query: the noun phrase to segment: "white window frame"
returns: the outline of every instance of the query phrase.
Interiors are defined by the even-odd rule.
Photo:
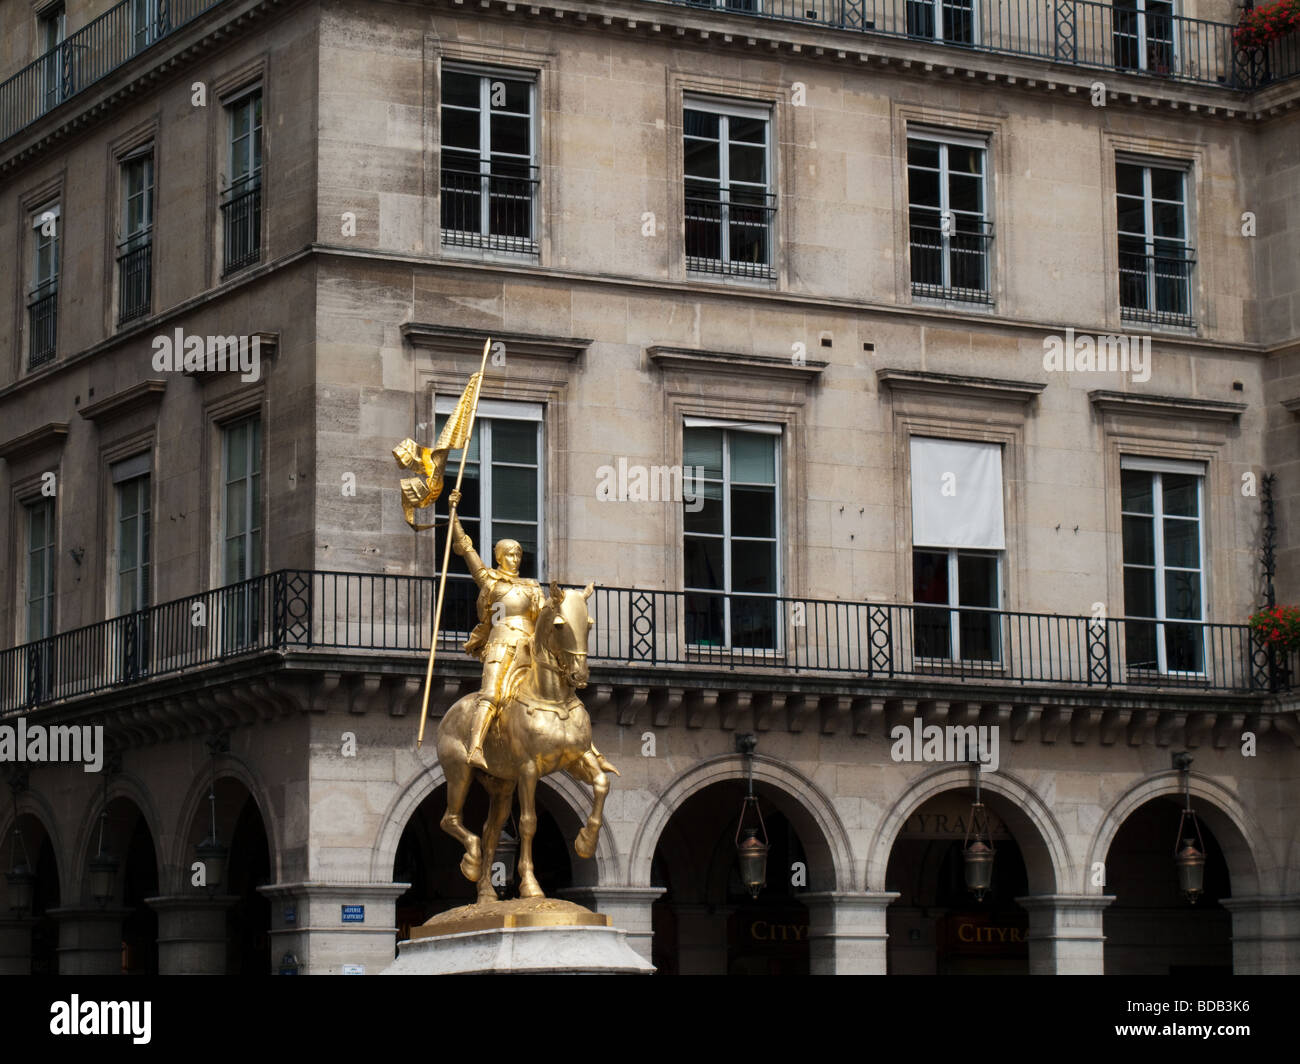
[[[1148,59],[1148,41],[1153,40],[1165,40],[1160,38],[1151,38],[1149,34],[1149,20],[1153,13],[1147,10],[1148,3],[1152,0],[1136,0],[1134,9],[1117,7],[1111,0],[1112,36],[1112,48],[1114,48],[1114,12],[1119,11],[1132,12],[1136,18],[1137,67],[1120,66],[1116,62],[1116,69],[1147,71],[1151,69]],[[1179,5],[1173,0],[1167,0],[1168,13],[1160,12],[1157,17],[1169,18],[1170,34],[1168,41],[1170,48],[1170,68],[1168,73],[1172,74],[1180,69],[1180,38]],[[1154,0],[1159,4],[1161,0]]]
[[[765,267],[770,274],[776,270],[776,210],[779,206],[775,184],[775,153],[774,148],[775,114],[771,104],[759,104],[688,93],[683,96],[683,152],[687,135],[685,131],[685,111],[692,110],[719,115],[717,187],[719,191],[720,215],[719,259],[715,260],[721,265],[723,274],[731,275],[735,263],[730,254],[730,196],[729,119],[733,117],[762,120],[765,128],[764,163],[765,177],[765,194],[774,203],[773,212],[768,219],[768,254],[766,262],[752,265]],[[685,173],[685,160],[683,156],[682,188],[684,201],[687,181],[710,181],[714,179],[692,177]],[[713,272],[703,268],[692,268],[687,256],[687,272],[699,276],[711,276]],[[735,275],[748,276],[737,270]]]
[[[229,421],[221,426],[222,461],[221,466],[220,534],[222,587],[252,579],[262,573],[264,562],[261,556],[266,544],[265,506],[258,507],[263,521],[253,525],[253,498],[263,490],[264,471],[262,465],[265,425],[260,414],[252,414]],[[248,458],[257,462],[256,475],[250,466],[243,478],[246,482],[245,499],[246,527],[236,535],[245,539],[244,557],[248,571],[232,580],[227,568],[227,543],[233,538],[230,534],[230,516],[226,503],[230,482],[230,449],[232,445],[232,432],[241,426],[257,422],[258,429],[250,441]],[[254,530],[260,533],[262,547],[256,558],[250,548]],[[256,488],[253,484],[255,474],[257,481]]]
[[[493,153],[491,127],[491,82],[496,79],[528,84],[528,109],[529,151],[527,163],[531,177],[540,181],[539,150],[538,77],[535,71],[498,68],[449,61],[442,64],[440,76],[451,73],[479,78],[479,137],[478,164],[480,180],[480,212],[478,229],[474,231],[464,230],[487,240],[495,236],[490,232],[491,218],[490,180]],[[540,185],[533,185],[530,213],[531,231],[527,238],[507,238],[518,242],[521,246],[510,249],[535,253],[539,234],[538,199],[537,192]],[[442,141],[441,113],[439,119],[439,171],[446,168],[445,154],[449,149]],[[439,109],[468,110],[442,100]],[[521,162],[523,158],[510,153],[496,153]],[[465,149],[450,148],[462,153]],[[504,112],[517,116],[517,112]]]
[[[490,566],[495,564],[493,548],[497,538],[493,530],[495,518],[492,512],[492,422],[511,421],[534,423],[537,427],[537,492],[536,503],[537,525],[535,569],[541,582],[547,573],[545,494],[546,467],[544,407],[541,403],[480,399],[473,428],[479,447],[480,542],[477,546],[480,557]],[[460,396],[438,395],[434,399],[434,425],[439,415],[448,416],[453,413]],[[447,486],[452,485],[460,464],[460,452],[452,452],[448,459]],[[517,466],[516,462],[499,464]]]
[[[912,570],[915,575],[915,556],[917,552],[938,554],[945,553],[947,557],[947,576],[948,602],[944,604],[912,602],[913,613],[926,609],[947,609],[950,653],[948,657],[916,657],[919,662],[936,663],[942,662],[961,663],[968,666],[996,668],[1003,665],[1004,621],[1000,615],[1004,608],[1003,567],[1005,551],[984,548],[919,546],[912,544]],[[964,606],[956,600],[960,596],[958,554],[975,555],[993,558],[995,565],[994,574],[996,601],[992,607]],[[998,637],[995,647],[996,657],[989,659],[965,659],[961,654],[960,615],[963,609],[972,612],[999,612]]]
[[[970,148],[980,151],[981,167],[979,177],[981,193],[981,210],[978,216],[988,235],[983,251],[982,287],[976,290],[983,293],[987,302],[992,303],[992,270],[994,222],[990,208],[989,137],[967,134],[947,130],[909,126],[906,138],[908,146],[914,141],[931,143],[939,148],[939,168],[938,173],[939,205],[917,204],[912,200],[911,163],[904,157],[904,168],[907,174],[907,223],[910,229],[913,210],[938,211],[941,221],[941,289],[950,293],[954,291],[952,280],[952,234],[958,231],[954,222],[949,224],[949,233],[942,233],[942,218],[954,218],[959,213],[971,217],[970,211],[953,211],[949,197],[949,178],[951,173],[948,152],[950,146]],[[909,260],[908,264],[909,288],[915,298],[945,302],[974,303],[978,301],[916,291],[919,283],[911,277],[911,242],[909,238],[908,250]]]
[[[684,563],[687,536],[718,539],[713,533],[689,533],[682,529],[683,577],[682,586],[683,594],[724,594],[724,639],[721,647],[713,647],[702,644],[689,644],[689,649],[696,651],[734,651],[748,655],[783,655],[786,642],[785,627],[785,611],[780,608],[784,589],[783,552],[783,501],[782,484],[784,427],[779,424],[683,416],[682,424],[683,464],[685,460],[685,436],[687,429],[716,428],[723,430],[722,508],[723,512],[723,589],[686,586]],[[775,590],[770,593],[734,592],[732,588],[731,546],[733,539],[731,524],[731,448],[728,434],[733,432],[774,437],[773,536]],[[731,600],[733,595],[757,598],[771,597],[775,605],[774,635],[776,645],[772,648],[733,647]],[[768,542],[768,537],[741,536],[739,541]],[[702,483],[692,477],[691,484],[695,493],[702,491]],[[682,469],[683,493],[687,482],[687,471]]]
[[[1124,238],[1141,239],[1144,245],[1144,254],[1154,257],[1156,240],[1171,244],[1181,244],[1184,252],[1189,254],[1195,249],[1192,240],[1192,217],[1190,207],[1191,165],[1175,160],[1161,160],[1117,154],[1115,160],[1117,170],[1121,166],[1136,167],[1142,171],[1143,190],[1142,195],[1144,232],[1138,233],[1119,229],[1119,197],[1135,198],[1120,191],[1117,171],[1115,194],[1116,249]],[[1179,174],[1181,184],[1182,238],[1157,237],[1154,232],[1154,198],[1152,190],[1152,169],[1159,169]],[[1164,311],[1158,306],[1156,277],[1153,264],[1146,277],[1147,308],[1126,307],[1123,303],[1123,273],[1119,274],[1121,318],[1131,311],[1128,320],[1143,321],[1142,314],[1155,315],[1174,312]],[[1194,323],[1197,316],[1194,279],[1194,264],[1186,279],[1187,312],[1184,316],[1189,324]],[[1160,204],[1174,201],[1159,200]]]
[[[265,100],[261,84],[257,83],[222,99],[222,106],[226,113],[226,143],[228,179],[228,192],[233,190],[237,181],[246,181],[246,188],[250,189],[261,186],[265,124]],[[262,105],[262,113],[257,124],[253,125],[251,116],[248,133],[236,135],[236,118],[242,109],[253,106],[253,97],[258,97]],[[248,139],[250,143],[249,161],[251,166],[246,173],[236,176],[234,171],[237,141]]]
[[[1131,618],[1140,621],[1154,621],[1156,630],[1157,671],[1162,675],[1190,678],[1204,676],[1208,663],[1206,620],[1207,594],[1205,544],[1205,496],[1207,469],[1205,463],[1121,455],[1121,471],[1133,471],[1152,474],[1152,514],[1145,514],[1124,510],[1121,493],[1121,535],[1123,517],[1130,516],[1151,520],[1153,529],[1153,566],[1129,563],[1125,557],[1121,561],[1122,570],[1154,568],[1156,618]],[[1172,567],[1172,572],[1196,572],[1199,577],[1200,617],[1195,619],[1168,617],[1165,587],[1165,575],[1168,570],[1165,564],[1163,493],[1162,476],[1169,473],[1195,476],[1197,484],[1197,517],[1199,569]],[[1200,671],[1168,669],[1164,624],[1200,627],[1202,667]],[[1170,515],[1170,519],[1186,521],[1191,519],[1181,515]],[[1129,620],[1126,602],[1125,615]]]
[[[971,46],[980,44],[980,4],[974,0],[966,0],[971,26],[971,40],[944,37],[943,20],[944,8],[960,6],[948,0],[905,0],[904,18],[906,21],[906,8],[914,7],[931,7],[934,26],[934,36],[909,33],[905,35],[915,40],[932,40],[942,43],[954,43]]]

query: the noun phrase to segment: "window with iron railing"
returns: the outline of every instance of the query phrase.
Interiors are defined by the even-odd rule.
[[[1176,51],[1174,5],[1168,0],[1114,0],[1112,11],[1112,39],[1115,66],[1122,69],[1147,71],[1158,74],[1168,74],[1176,71]]]
[[[171,31],[170,4],[169,0],[131,0],[130,9],[130,27],[133,50],[139,52],[164,36]]]
[[[911,135],[908,140],[908,212],[911,285],[913,296],[981,303],[990,303],[990,253],[994,229],[986,211],[985,147],[979,142],[938,140]]]
[[[1124,320],[1187,327],[1195,325],[1191,288],[1196,259],[1188,235],[1186,196],[1188,174],[1185,170],[1118,161],[1116,166],[1118,253],[1121,315]]]
[[[221,206],[223,241],[223,277],[258,261],[261,256],[262,132],[263,124],[261,90],[255,90],[226,105],[230,136],[229,147],[230,182],[222,197]]]
[[[972,0],[906,0],[906,31],[908,35],[947,43],[968,45],[976,43],[976,10]]]
[[[537,250],[536,217],[538,178],[535,125],[535,83],[532,79],[448,67],[442,74],[440,183],[442,244],[535,254]]]
[[[772,187],[771,116],[769,108],[692,99],[684,110],[684,153],[685,252],[687,271],[759,278],[774,277],[774,227],[777,199]]]
[[[28,366],[33,369],[55,358],[57,342],[57,308],[59,265],[59,228],[61,224],[61,205],[54,203],[36,211],[32,218],[34,257],[33,281],[27,297],[28,325]]]
[[[123,238],[117,243],[116,258],[118,273],[118,325],[149,314],[151,307],[152,279],[152,237],[154,186],[152,149],[149,148],[123,161],[121,165],[121,176],[123,195]]]
[[[225,647],[232,651],[257,640],[261,615],[260,585],[252,579],[261,572],[263,563],[262,424],[260,417],[254,416],[229,424],[223,431],[223,492],[221,526],[223,555],[222,572],[224,580],[222,630]]]
[[[43,70],[41,80],[41,111],[49,110],[62,101],[65,95],[65,72],[64,68],[67,49],[61,47],[66,37],[66,14],[64,4],[58,3],[48,8],[40,14],[37,39],[41,47]]]

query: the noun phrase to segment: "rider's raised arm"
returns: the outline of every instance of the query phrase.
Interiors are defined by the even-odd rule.
[[[465,532],[458,517],[454,517],[452,546],[454,551],[465,560],[468,569],[476,584],[481,587],[485,587],[489,579],[487,569],[479,555],[474,551],[471,538]]]

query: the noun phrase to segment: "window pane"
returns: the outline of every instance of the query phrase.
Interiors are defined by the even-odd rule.
[[[745,488],[733,487],[731,495],[732,508],[731,523],[733,535],[748,537],[775,537],[775,491],[770,488]]]
[[[1124,612],[1128,617],[1152,617],[1156,616],[1155,599],[1155,570],[1125,567],[1124,572],[1125,603]]]
[[[982,150],[977,148],[949,144],[948,149],[948,167],[951,174],[980,174],[982,170]]]
[[[913,601],[920,603],[933,603],[948,604],[950,600],[948,590],[948,561],[946,552],[913,551]]]
[[[442,103],[477,108],[480,101],[479,76],[453,71],[444,71],[442,79]]]
[[[1131,164],[1118,163],[1116,169],[1116,178],[1117,192],[1122,195],[1134,196],[1139,197],[1143,196],[1143,180],[1142,167]]]
[[[683,439],[684,465],[702,468],[702,475],[709,480],[720,480],[722,476],[722,430],[714,428],[686,428]]]
[[[493,465],[492,472],[492,519],[536,521],[537,517],[537,474],[533,469]]]
[[[723,541],[719,539],[709,539],[688,535],[685,539],[685,587],[720,590],[723,588]]]
[[[1201,619],[1200,573],[1176,571],[1170,571],[1165,573],[1166,617],[1195,620]]]
[[[1199,478],[1193,475],[1167,473],[1162,475],[1163,509],[1166,514],[1191,517],[1199,517],[1197,488]]]
[[[696,140],[687,137],[684,146],[684,172],[686,176],[701,179],[718,180],[720,175],[719,162],[719,147],[716,142]]]
[[[909,172],[909,200],[911,204],[938,208],[940,204],[939,185],[939,174],[933,171],[912,169]]]
[[[1164,521],[1164,543],[1165,565],[1174,567],[1193,569],[1200,569],[1199,538],[1199,522],[1171,518]]]
[[[923,166],[937,169],[939,165],[939,145],[935,142],[915,140],[909,140],[907,148],[907,159],[909,166]]]
[[[691,486],[694,497],[694,501],[684,501],[684,528],[686,532],[710,533],[720,535],[724,532],[722,498],[722,484],[717,482],[699,481]]]
[[[1175,201],[1181,203],[1183,199],[1183,179],[1184,175],[1182,171],[1158,168],[1152,167],[1151,172],[1151,194],[1154,199]]]
[[[766,143],[766,120],[759,118],[730,116],[728,121],[729,129],[729,140],[734,144],[738,142],[761,145]]]
[[[775,437],[753,433],[729,432],[731,447],[731,479],[736,482],[767,484],[775,484]]]
[[[949,205],[952,210],[981,214],[983,209],[982,196],[982,182],[979,178],[962,175],[951,175],[949,182]]]
[[[719,135],[719,116],[713,113],[690,109],[684,109],[684,134],[689,137],[701,137],[717,139]]]
[[[759,184],[766,184],[766,148],[732,144],[729,151],[730,167],[730,179],[732,183],[741,182]]]
[[[1153,514],[1152,474],[1134,470],[1122,470],[1122,510],[1126,512]]]
[[[444,108],[442,112],[442,146],[477,152],[479,148],[480,125],[478,112]],[[444,157],[444,166],[448,162]]]
[[[731,554],[732,566],[732,589],[736,592],[776,592],[775,544],[768,542],[743,541],[733,541]]]
[[[1147,517],[1125,515],[1122,519],[1124,560],[1125,564],[1154,565],[1155,560],[1154,551],[1153,521]]]
[[[493,153],[503,153],[528,156],[530,150],[530,141],[529,118],[496,113],[491,115],[491,149]]]
[[[504,420],[493,420],[491,424],[493,451],[493,460],[499,462],[513,462],[536,465],[537,460],[537,446],[538,428],[536,423]]]
[[[993,608],[998,607],[997,559],[991,556],[964,554],[958,554],[958,602],[962,605]]]

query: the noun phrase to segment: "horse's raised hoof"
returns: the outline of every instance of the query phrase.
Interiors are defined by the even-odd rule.
[[[540,898],[545,896],[532,873],[525,873],[521,879],[519,892],[520,898]]]
[[[590,858],[596,853],[599,827],[585,826],[578,834],[575,840],[575,850],[580,858]]]
[[[475,883],[479,881],[481,870],[480,858],[467,853],[462,858],[460,864],[460,869],[464,877],[468,880]]]

